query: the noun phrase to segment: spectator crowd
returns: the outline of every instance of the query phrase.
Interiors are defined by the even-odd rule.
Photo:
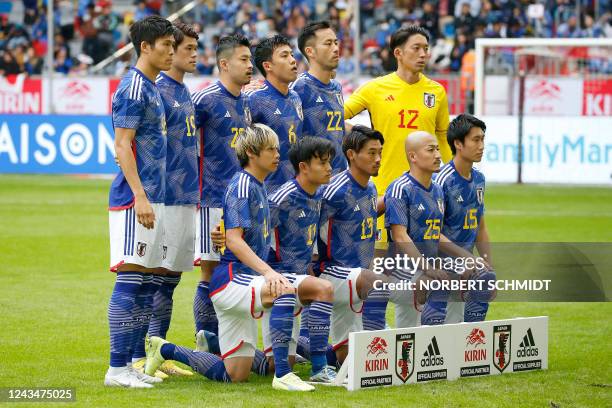
[[[366,75],[380,75],[395,69],[395,61],[387,46],[390,34],[405,24],[419,24],[427,28],[431,35],[431,57],[429,71],[439,73],[460,72],[471,64],[475,38],[510,38],[533,37],[556,38],[612,37],[612,2],[590,0],[549,0],[359,0],[361,55],[359,70]],[[22,0],[22,13],[0,12],[0,75],[24,74],[38,75],[43,72],[45,55],[47,51],[47,11],[52,8],[55,29],[53,36],[54,71],[68,75],[83,75],[91,73],[91,69],[129,41],[127,35],[131,23],[152,14],[168,15],[189,1],[185,0],[114,0],[46,0]],[[229,32],[240,31],[254,41],[278,33],[295,40],[299,31],[311,19],[329,19],[335,27],[342,47],[338,75],[352,75],[357,69],[353,47],[355,32],[353,1],[301,0],[257,0],[246,2],[235,0],[206,0],[183,16],[182,20],[196,25],[200,35],[201,51],[197,70],[202,74],[214,74],[214,51],[219,37]],[[131,63],[133,55],[127,54],[104,68],[101,73],[119,76]],[[298,55],[300,65],[304,65],[303,58]]]

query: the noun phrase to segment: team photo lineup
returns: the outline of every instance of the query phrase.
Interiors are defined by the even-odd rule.
[[[162,387],[167,376],[191,376],[194,372],[216,382],[245,382],[251,373],[271,377],[274,390],[314,391],[314,384],[332,384],[348,353],[350,332],[391,328],[386,319],[389,301],[394,305],[396,328],[484,321],[495,294],[486,283],[496,279],[485,216],[485,175],[473,166],[483,158],[486,123],[466,112],[450,120],[445,88],[422,73],[430,56],[429,32],[417,25],[404,26],[390,36],[389,50],[397,61],[397,71],[364,83],[344,101],[341,84],[335,78],[339,60],[339,41],[329,21],[308,22],[297,37],[298,49],[308,62],[308,71],[299,74],[291,42],[280,34],[260,40],[254,48],[241,33],[220,37],[216,51],[217,81],[193,94],[184,83],[185,75],[195,73],[198,54],[198,35],[192,26],[153,15],[131,25],[130,36],[138,61],[121,79],[111,103],[118,173],[111,185],[109,196],[110,270],[117,274],[108,307],[110,334],[110,362],[103,385],[133,388]],[[173,293],[184,273],[201,273],[193,301],[195,346],[175,344],[167,337],[173,310]],[[479,266],[458,272],[424,262],[419,269],[392,268],[381,273],[372,271],[375,257],[392,257],[403,253],[416,260],[442,256],[478,260]],[[397,290],[402,284],[432,281],[469,280],[485,283],[465,292],[441,290]],[[301,378],[292,371],[294,364],[307,361],[312,367],[308,378]],[[350,123],[361,112],[369,113],[371,127]],[[258,71],[264,81],[253,80]]]

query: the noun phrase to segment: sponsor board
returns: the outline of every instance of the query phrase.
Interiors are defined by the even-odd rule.
[[[531,115],[539,116],[544,115],[579,115],[582,108],[582,102],[580,97],[583,93],[583,80],[572,78],[562,78],[532,77],[525,80],[524,112],[526,116]],[[515,103],[518,103],[518,91],[519,81],[515,81],[515,95],[517,95]],[[517,107],[514,112],[519,112]]]
[[[586,116],[612,116],[612,79],[600,78],[601,79],[584,80],[583,106],[582,114]]]
[[[54,113],[61,114],[94,114],[98,115],[109,114],[110,110],[106,103],[106,100],[109,94],[109,85],[110,81],[106,78],[92,78],[66,77],[54,79],[52,93],[48,91],[49,85],[49,81],[43,81],[44,108],[47,108],[47,98],[52,94]]]
[[[547,330],[543,330],[542,326],[525,324],[523,323],[513,329],[514,333],[512,352],[512,370],[516,372],[547,369],[547,361],[548,345]]]
[[[354,332],[349,335],[349,354],[343,366],[340,370],[337,385],[341,384],[343,379],[348,374],[348,390],[390,385],[397,386],[445,379],[450,380],[488,375],[502,374],[548,368],[548,317],[533,317],[471,323],[464,323],[364,332]]]
[[[114,143],[112,123],[110,116],[14,115],[0,115],[0,173],[52,173],[75,174],[108,174],[115,173],[119,170],[114,161]]]
[[[42,83],[40,79],[33,79],[29,78],[24,74],[18,75],[0,76],[0,114],[18,113],[33,114],[38,114],[43,113],[43,96]]]
[[[469,328],[464,332],[465,336],[459,337],[465,339],[464,343],[458,342],[462,347],[458,347],[457,352],[462,355],[459,374],[460,377],[470,377],[490,374],[490,351],[488,346],[491,340],[491,333],[489,325],[484,325]]]
[[[396,377],[404,383],[411,377],[414,372],[416,362],[415,355],[415,333],[402,333],[396,335],[395,368]]]
[[[522,159],[523,182],[577,184],[612,184],[612,141],[609,136],[609,131],[612,127],[612,117],[583,117],[578,116],[553,118],[533,117],[524,117],[524,124]],[[517,117],[495,116],[482,117],[487,126],[484,157],[478,166],[484,173],[488,181],[499,182],[516,182],[518,169],[518,121]],[[579,172],[574,170],[580,168]]]
[[[428,381],[448,378],[448,366],[449,358],[448,351],[451,347],[450,344],[446,345],[444,339],[439,336],[434,335],[430,337],[426,335],[417,347],[416,352],[419,359],[416,376],[418,382]]]
[[[501,325],[493,326],[493,340],[492,344],[493,366],[501,373],[507,369],[510,364],[511,356],[510,350],[512,342],[512,326],[508,324],[509,325]]]

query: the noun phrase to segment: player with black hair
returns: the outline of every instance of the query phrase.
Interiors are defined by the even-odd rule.
[[[476,247],[478,253],[490,265],[492,264],[488,230],[485,221],[484,210],[485,176],[472,165],[481,161],[483,155],[486,126],[483,121],[469,114],[461,114],[451,121],[447,135],[448,142],[453,154],[453,160],[446,164],[433,179],[441,187],[444,194],[445,210],[442,234],[459,246],[470,252]],[[485,320],[489,302],[494,294],[486,290],[480,291],[475,290],[464,293],[458,301],[453,299],[445,306],[448,297],[431,297],[427,301],[437,312],[436,322],[445,316],[444,323],[473,322]],[[491,270],[479,271],[469,278],[484,281],[482,288],[487,288],[487,281],[496,279],[495,273]]]
[[[324,190],[321,212],[321,223],[318,241],[318,249],[319,259],[314,270],[323,279],[329,280],[334,288],[334,301],[331,324],[331,343],[340,364],[346,357],[348,349],[348,333],[362,329],[361,312],[363,302],[368,296],[376,279],[386,280],[369,270],[373,261],[377,234],[377,220],[379,209],[376,188],[369,178],[377,175],[380,167],[383,146],[385,139],[381,133],[368,127],[357,125],[344,138],[342,146],[343,152],[349,163],[349,169],[334,176]]]
[[[110,330],[110,366],[105,376],[104,385],[134,388],[151,388],[151,384],[162,380],[138,372],[132,368],[133,353],[144,342],[146,313],[152,301],[151,288],[154,274],[162,273],[163,250],[164,206],[166,195],[166,139],[167,133],[165,113],[161,95],[155,84],[155,80],[160,71],[171,69],[174,52],[174,28],[170,22],[158,16],[151,16],[131,25],[130,36],[138,57],[136,65],[123,76],[112,100],[112,116],[115,135],[115,149],[120,171],[112,183],[109,196],[109,220],[111,259],[111,271],[117,272],[115,284],[108,308],[108,315]]]
[[[307,72],[301,74],[290,88],[297,92],[301,99],[304,116],[303,135],[322,137],[330,141],[334,144],[336,151],[332,164],[334,175],[347,169],[347,161],[343,154],[341,145],[344,134],[344,104],[341,84],[333,78],[339,62],[339,44],[336,34],[328,21],[317,21],[308,24],[302,29],[298,37],[298,47],[308,62],[309,68]]]
[[[255,65],[265,78],[263,87],[249,93],[249,103],[253,122],[265,124],[274,130],[279,138],[281,159],[278,170],[270,175],[265,181],[269,194],[276,192],[281,185],[294,177],[295,172],[289,160],[288,154],[290,147],[302,138],[302,130],[304,118],[300,96],[288,87],[297,77],[297,65],[292,48],[287,38],[280,35],[275,36],[262,40],[256,47],[254,53]]]
[[[232,177],[241,167],[235,152],[237,141],[251,123],[251,115],[246,94],[242,92],[242,87],[250,82],[253,72],[249,39],[239,34],[224,36],[219,41],[216,52],[217,65],[219,70],[219,80],[192,96],[195,107],[196,126],[200,129],[199,137],[200,141],[200,208],[197,216],[195,258],[194,264],[201,267],[201,277],[194,298],[193,309],[196,337],[196,350],[218,352],[218,324],[214,308],[209,296],[209,285],[213,269],[218,265],[220,257],[220,249],[214,245],[210,238],[211,233],[221,221],[223,213],[222,207],[225,190]]]

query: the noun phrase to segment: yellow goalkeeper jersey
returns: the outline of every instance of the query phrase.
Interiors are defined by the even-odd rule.
[[[378,177],[373,178],[379,194],[383,195],[390,183],[398,177],[409,168],[405,153],[404,142],[406,136],[417,130],[426,131],[437,137],[443,162],[447,163],[453,158],[446,137],[449,120],[448,104],[445,90],[443,86],[421,74],[419,81],[414,84],[409,84],[403,80],[394,72],[385,76],[374,79],[358,88],[345,102],[344,109],[346,119],[350,119],[365,109],[369,112],[373,128],[381,132],[385,138],[381,166]]]

